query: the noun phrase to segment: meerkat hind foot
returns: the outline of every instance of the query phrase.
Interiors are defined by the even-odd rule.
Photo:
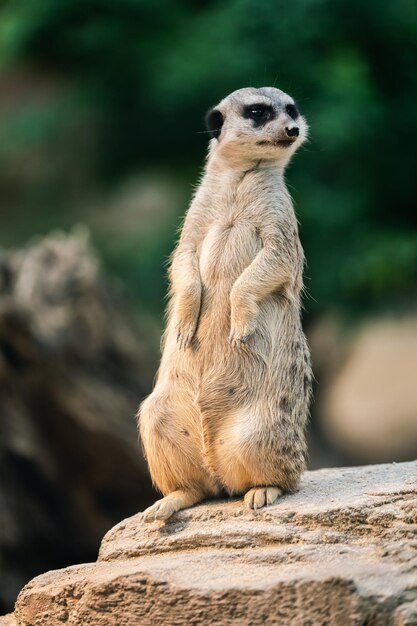
[[[185,490],[177,490],[157,501],[143,512],[141,516],[142,521],[149,522],[156,520],[168,520],[175,512],[193,505],[203,498]]]
[[[247,507],[251,509],[258,509],[271,504],[275,503],[279,496],[283,493],[280,488],[271,486],[265,487],[255,487],[251,489],[246,493],[244,497],[244,501]]]

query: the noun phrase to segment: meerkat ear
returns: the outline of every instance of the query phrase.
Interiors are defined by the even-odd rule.
[[[212,137],[218,139],[221,133],[222,128],[224,120],[223,114],[219,110],[214,108],[215,109],[210,109],[206,115],[206,126]]]

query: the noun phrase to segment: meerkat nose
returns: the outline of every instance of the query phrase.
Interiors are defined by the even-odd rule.
[[[285,131],[288,137],[298,137],[299,135],[299,129],[297,126],[293,126],[291,127],[287,127],[286,126]]]

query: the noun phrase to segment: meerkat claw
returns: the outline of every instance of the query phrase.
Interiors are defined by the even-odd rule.
[[[243,338],[241,337],[231,333],[229,340],[230,343],[233,347],[238,349],[242,347],[242,344],[244,344]]]
[[[253,333],[252,331],[248,331],[239,333],[232,331],[229,336],[229,341],[232,346],[239,349],[247,345]]]

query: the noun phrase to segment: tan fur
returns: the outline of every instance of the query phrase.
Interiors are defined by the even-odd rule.
[[[154,484],[166,496],[144,512],[144,519],[166,519],[176,511],[225,490],[230,494],[247,494],[244,501],[253,509],[274,502],[283,490],[295,490],[305,465],[306,445],[304,435],[310,397],[311,373],[309,352],[300,321],[303,257],[294,210],[283,179],[284,168],[292,154],[305,138],[307,127],[301,115],[295,122],[301,134],[291,147],[282,147],[264,142],[284,138],[284,127],[294,123],[285,112],[285,105],[293,100],[281,91],[273,88],[249,89],[235,91],[215,108],[223,113],[224,121],[220,137],[211,141],[206,170],[185,219],[180,239],[173,255],[170,270],[171,290],[161,363],[154,391],[142,404],[138,412],[141,438]],[[272,104],[278,116],[260,128],[254,128],[251,121],[242,117],[242,106],[260,101]]]

